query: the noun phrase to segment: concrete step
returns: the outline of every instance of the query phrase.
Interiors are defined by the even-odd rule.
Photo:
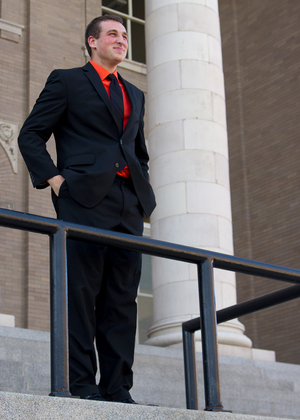
[[[5,420],[76,420],[82,419],[87,420],[175,420],[275,420],[275,418],[225,413],[213,413],[161,407],[151,407],[140,405],[121,404],[104,402],[88,401],[76,399],[49,397],[0,392],[0,419]]]

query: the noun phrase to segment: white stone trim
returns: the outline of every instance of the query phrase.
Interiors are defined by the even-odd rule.
[[[126,59],[118,65],[118,67],[133,71],[137,73],[143,74],[146,75],[147,73],[147,67],[145,64],[141,63],[140,63]]]
[[[0,18],[0,30],[3,30],[11,33],[20,37],[22,36],[22,32],[25,27],[25,26],[18,24],[14,22],[8,21],[4,19]]]
[[[17,140],[18,126],[12,123],[4,121],[0,121],[0,143],[3,147],[9,159],[14,173],[18,173],[18,153]]]
[[[6,314],[0,314],[0,324],[1,326],[10,327],[15,327],[15,316]]]

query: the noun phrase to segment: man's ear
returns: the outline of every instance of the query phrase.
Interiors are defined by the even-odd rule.
[[[89,36],[87,42],[88,40],[88,43],[91,48],[95,48],[95,43],[96,39],[92,36]]]

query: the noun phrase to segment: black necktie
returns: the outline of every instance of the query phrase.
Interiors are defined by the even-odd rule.
[[[123,130],[124,109],[123,98],[122,90],[115,75],[110,73],[107,77],[107,79],[111,81],[110,86],[110,93],[111,101],[115,115],[119,130],[120,135],[122,134]]]

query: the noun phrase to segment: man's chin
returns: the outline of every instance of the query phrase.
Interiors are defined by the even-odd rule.
[[[117,65],[121,63],[125,58],[125,56],[121,56],[123,57],[116,57],[115,60],[115,64]]]
[[[120,62],[124,60],[126,56],[127,52],[125,54],[124,51],[115,51],[114,56],[114,58]]]

